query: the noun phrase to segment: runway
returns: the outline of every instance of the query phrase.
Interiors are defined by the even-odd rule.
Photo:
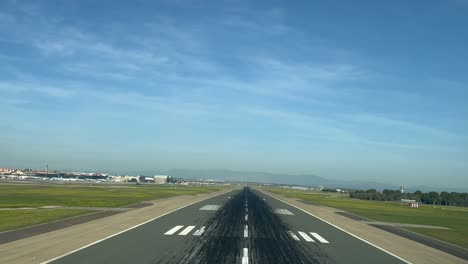
[[[184,264],[189,263],[201,264],[214,263],[240,263],[244,264],[280,263],[406,263],[401,260],[296,208],[248,187],[205,200],[182,209],[123,233],[54,260],[49,263],[176,263]]]

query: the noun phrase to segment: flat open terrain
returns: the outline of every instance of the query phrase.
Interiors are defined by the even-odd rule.
[[[171,197],[179,195],[192,195],[210,192],[219,191],[223,187],[194,187],[170,185],[112,185],[108,184],[96,185],[64,184],[62,185],[54,184],[0,184],[0,231],[4,231],[50,221],[85,214],[92,212],[83,208],[82,210],[72,209],[36,209],[43,206],[82,207],[120,207],[145,201]],[[20,208],[35,208],[33,209],[25,209],[17,210]]]
[[[315,192],[284,189],[268,189],[268,191],[303,200],[313,204],[331,207],[343,210],[364,217],[374,220],[386,222],[428,225],[441,226],[449,228],[451,230],[445,230],[421,228],[406,228],[406,229],[463,247],[468,249],[468,212],[465,208],[437,206],[423,205],[419,208],[411,208],[405,204],[377,201],[370,201],[354,199],[350,199],[347,195],[332,193]]]
[[[10,230],[33,225],[46,222],[75,216],[93,212],[94,211],[82,210],[56,210],[45,209],[41,210],[4,210],[0,211],[0,231]]]

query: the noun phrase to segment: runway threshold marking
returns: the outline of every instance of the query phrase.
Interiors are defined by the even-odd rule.
[[[190,226],[186,227],[183,231],[179,233],[179,235],[184,236],[186,235],[190,232],[196,227],[194,226]]]
[[[182,228],[183,228],[183,225],[178,225],[169,230],[165,233],[163,234],[166,235],[172,235]]]
[[[298,232],[301,237],[304,238],[305,241],[310,242],[315,242],[311,237],[307,235],[307,233],[300,231]]]
[[[329,243],[328,241],[318,234],[313,232],[310,232],[310,234],[316,238],[316,239],[322,243]]]

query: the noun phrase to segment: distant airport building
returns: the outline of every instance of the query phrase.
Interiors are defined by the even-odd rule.
[[[156,175],[152,178],[154,179],[154,183],[158,184],[162,184],[171,183],[173,182],[173,180],[172,176],[166,175]]]
[[[155,179],[152,177],[145,177],[144,180],[146,182],[155,182]]]

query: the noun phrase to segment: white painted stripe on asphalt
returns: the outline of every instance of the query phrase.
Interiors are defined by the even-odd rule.
[[[244,227],[244,237],[248,237],[248,227],[246,224]]]
[[[288,233],[292,236],[294,240],[299,241],[300,241],[299,237],[297,237],[297,235],[292,231],[288,231]]]
[[[313,232],[310,232],[310,234],[316,238],[316,239],[322,243],[329,243],[328,241],[318,234]]]
[[[183,225],[178,225],[169,230],[165,233],[163,234],[166,235],[172,235],[178,231],[179,229],[183,228]]]
[[[344,229],[333,224],[309,212],[290,203],[278,198],[274,197],[271,195],[265,192],[265,194],[284,203],[297,209],[320,220],[341,231],[353,237],[370,245],[394,257],[408,264],[412,264],[413,263],[409,261],[387,250],[368,241],[360,237],[349,232]]]
[[[199,233],[196,235],[201,236],[205,231],[205,226],[203,226]]]
[[[205,226],[203,226],[198,230],[192,235],[198,236],[200,236],[204,233],[205,229]]]
[[[306,240],[308,242],[314,242],[314,241],[311,237],[307,235],[307,233],[300,231],[298,231],[299,235],[303,237],[305,241]]]
[[[245,221],[248,221],[248,214],[246,214],[245,217]]]
[[[220,205],[206,205],[202,207],[198,210],[217,210],[222,206]]]
[[[248,258],[248,248],[243,248],[243,251],[242,264],[247,264],[249,263]]]
[[[294,215],[293,213],[286,209],[275,209],[275,213],[277,214],[284,215]]]
[[[196,227],[194,226],[190,226],[186,227],[183,231],[178,234],[179,235],[184,236],[188,234],[190,232]]]
[[[158,216],[141,223],[121,231],[106,237],[102,239],[97,240],[93,242],[81,247],[56,257],[45,261],[40,263],[41,264],[47,264],[54,261],[74,253],[92,246],[106,240],[119,235],[126,232],[153,221],[167,215],[179,210],[195,204],[203,201],[208,199],[210,198],[207,198],[202,200],[193,202],[175,209]],[[215,196],[215,197],[220,195],[222,194],[220,194]]]

